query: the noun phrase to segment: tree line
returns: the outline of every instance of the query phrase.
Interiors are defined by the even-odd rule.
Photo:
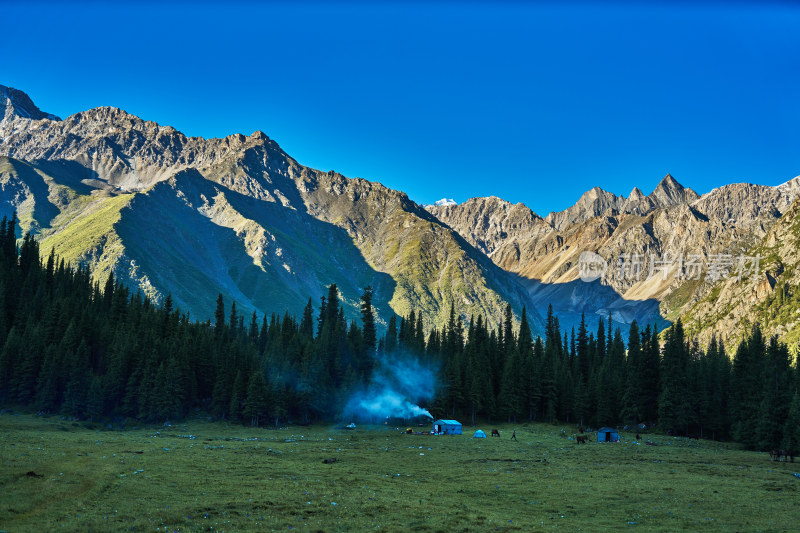
[[[498,328],[490,328],[484,317],[460,317],[451,306],[449,321],[442,330],[426,329],[421,314],[390,318],[384,335],[378,336],[369,286],[360,298],[360,320],[347,320],[335,283],[315,306],[310,298],[299,320],[291,315],[247,316],[218,296],[213,321],[195,322],[175,308],[169,295],[158,305],[110,276],[103,286],[93,282],[87,267],[71,267],[53,255],[41,259],[37,240],[27,234],[17,246],[15,218],[2,220],[0,229],[0,404],[30,406],[41,412],[96,419],[130,418],[151,422],[178,419],[197,412],[249,424],[335,420],[350,394],[368,383],[377,360],[383,357],[413,357],[438,370],[440,387],[428,408],[437,416],[493,421],[548,421],[593,426],[644,423],[675,434],[737,440],[752,448],[800,449],[800,375],[786,345],[763,336],[757,325],[729,357],[722,343],[713,338],[707,350],[685,336],[680,320],[660,335],[655,327],[631,324],[626,345],[619,328],[601,318],[592,332],[583,317],[577,331],[562,332],[552,308],[548,310],[544,337],[533,337],[524,308],[517,326],[509,305]]]
[[[548,310],[544,337],[532,338],[523,309],[520,327],[515,332],[511,310],[508,306],[502,325],[493,331],[480,316],[464,328],[458,317],[452,317],[442,336],[433,331],[428,343],[429,357],[438,352],[444,364],[443,388],[434,405],[439,413],[467,417],[474,423],[478,418],[513,422],[534,421],[573,423],[582,426],[646,425],[676,435],[735,440],[752,449],[800,450],[800,374],[787,346],[775,337],[766,339],[756,324],[730,358],[723,343],[714,337],[705,351],[695,340],[686,338],[680,319],[660,334],[653,325],[641,330],[635,321],[630,325],[627,346],[618,327],[599,318],[596,331],[590,333],[583,316],[577,329],[562,333],[551,306]]]

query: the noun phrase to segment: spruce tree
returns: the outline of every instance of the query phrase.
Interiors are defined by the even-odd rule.
[[[397,348],[398,341],[397,334],[398,336],[396,316],[393,313],[390,317],[384,339],[384,350],[386,354],[393,354]]]
[[[792,388],[791,359],[788,348],[785,344],[779,342],[777,336],[773,336],[770,340],[767,350],[763,374],[764,378],[762,398],[760,405],[760,411],[756,428],[759,449],[768,450],[780,447],[783,436],[784,426],[788,418],[793,392]]]
[[[781,448],[797,454],[800,452],[800,391],[796,391],[793,395],[788,411],[787,417],[782,430]]]
[[[370,286],[366,286],[361,297],[361,308],[362,328],[361,332],[364,346],[364,352],[362,360],[357,371],[365,382],[371,374],[377,345],[377,336],[375,322],[374,311],[372,305],[373,292]]]
[[[88,388],[91,382],[91,372],[89,364],[89,349],[84,339],[79,345],[75,353],[69,379],[65,392],[64,408],[67,414],[77,418],[85,416],[86,412],[86,404]]]
[[[102,417],[104,412],[104,399],[103,388],[101,378],[93,376],[87,393],[86,408],[86,416],[92,420],[96,420]]]
[[[300,334],[305,341],[311,341],[313,338],[313,307],[311,298],[310,297],[304,309],[299,329]]]
[[[38,377],[36,400],[36,406],[37,410],[47,413],[55,412],[61,406],[62,386],[61,368],[62,362],[56,345],[49,345],[46,350],[41,370]]]
[[[765,347],[762,333],[758,325],[754,325],[748,338],[742,340],[734,357],[731,378],[730,397],[729,402],[733,419],[732,430],[733,438],[751,449],[755,449],[759,443],[756,435],[763,396]]]
[[[225,310],[223,297],[221,293],[219,293],[216,301],[215,320],[215,332],[218,337],[224,335],[225,319]]]
[[[629,331],[625,387],[622,402],[622,417],[624,421],[634,425],[638,424],[643,420],[642,389],[641,389],[643,378],[642,374],[643,370],[641,339],[637,322],[634,320],[631,324]]]
[[[266,381],[262,372],[258,371],[252,373],[248,382],[246,399],[244,403],[243,414],[244,418],[253,426],[259,426],[262,418],[268,416],[269,401],[267,385]]]
[[[658,414],[659,424],[663,429],[685,434],[692,420],[690,402],[690,390],[688,386],[688,366],[689,356],[685,342],[682,323],[680,319],[668,329],[660,368],[661,384],[660,393],[658,399]]]
[[[641,398],[642,420],[651,425],[656,422],[658,415],[658,399],[660,391],[660,346],[657,328],[655,326],[646,326],[643,335],[641,374]]]
[[[576,355],[580,372],[580,378],[584,384],[588,384],[591,364],[588,343],[588,336],[584,314],[582,312],[576,339]]]
[[[243,412],[243,408],[247,392],[247,384],[245,381],[241,370],[237,370],[236,376],[233,383],[228,410],[229,416],[232,421],[237,421],[241,420]]]

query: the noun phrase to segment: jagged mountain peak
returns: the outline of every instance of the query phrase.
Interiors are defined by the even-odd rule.
[[[593,201],[601,197],[606,198],[616,198],[616,195],[605,190],[597,186],[596,186],[583,193],[578,202],[585,201]]]
[[[655,190],[660,190],[658,189],[669,191],[676,190],[681,191],[685,189],[669,172],[662,179],[657,186]]]
[[[628,200],[632,200],[632,201],[644,199],[645,197],[644,193],[637,187],[634,187],[628,197]]]
[[[609,208],[614,209],[619,209],[625,199],[603,189],[599,187],[595,186],[582,194],[578,201],[572,206],[563,211],[549,213],[545,220],[554,228],[561,231],[570,225],[576,223],[580,223],[588,219],[606,212]]]
[[[58,121],[60,118],[52,114],[43,112],[35,105],[30,97],[24,92],[20,90],[2,85],[0,85],[0,117],[0,121],[11,120],[16,117],[21,118],[37,120],[45,119]]]
[[[669,172],[658,184],[651,194],[647,196],[652,202],[656,208],[662,208],[684,203],[690,203],[698,199],[701,196],[690,188],[686,188],[677,181]]]

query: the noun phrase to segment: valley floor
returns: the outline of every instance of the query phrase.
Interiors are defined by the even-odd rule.
[[[576,445],[573,427],[538,424],[499,427],[501,438],[472,439],[474,429],[465,427],[463,436],[406,435],[401,427],[361,426],[351,431],[322,426],[263,429],[194,420],[176,426],[110,430],[51,417],[0,414],[0,531],[289,531],[408,531],[565,530],[608,531],[632,528],[650,531],[701,530],[796,531],[800,464],[770,462],[768,454],[743,451],[733,445],[645,434],[638,443],[632,434],[622,433],[621,443]],[[516,427],[518,442],[509,438]]]

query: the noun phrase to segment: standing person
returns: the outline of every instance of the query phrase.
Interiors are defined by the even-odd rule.
[[[514,429],[512,433],[512,435],[511,440],[515,440],[515,441],[517,440],[516,435],[516,430]]]

